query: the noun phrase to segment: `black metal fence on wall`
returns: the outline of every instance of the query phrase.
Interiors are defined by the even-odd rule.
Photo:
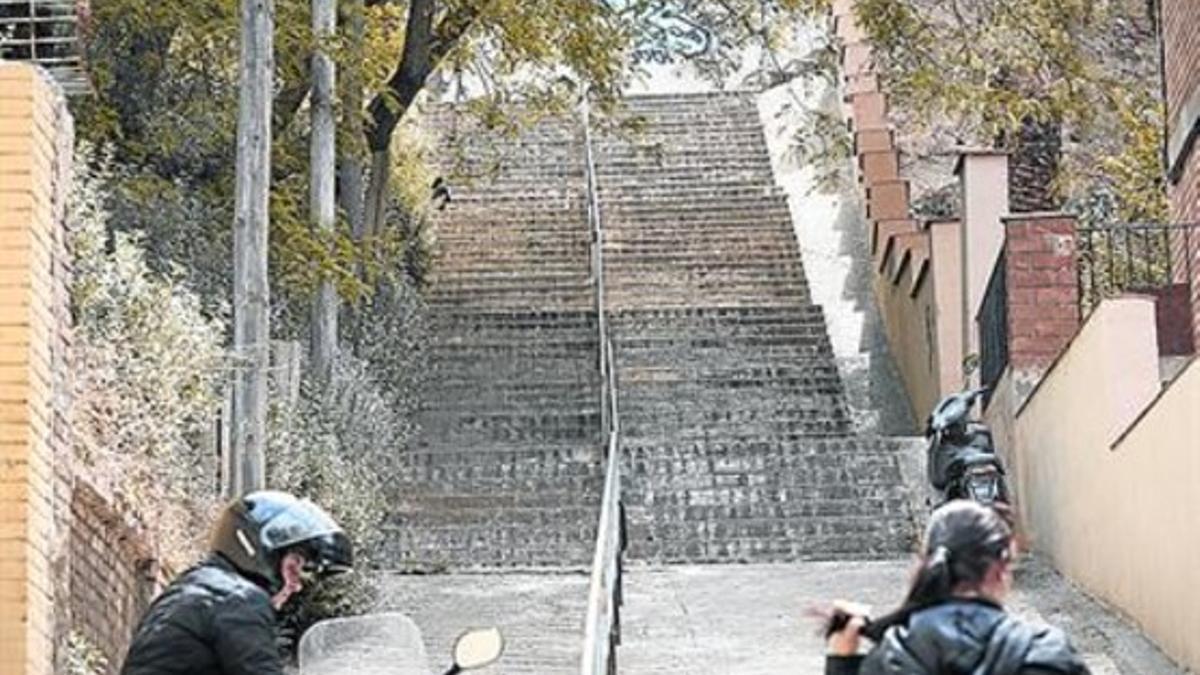
[[[1188,282],[1192,277],[1192,261],[1187,252],[1194,251],[1200,244],[1200,229],[1195,225],[1130,225],[1095,228],[1083,228],[1078,231],[1079,289],[1081,308],[1085,316],[1103,299],[1127,292],[1153,291]]]
[[[1082,316],[1087,317],[1103,299],[1126,293],[1138,293],[1153,296],[1156,300],[1156,314],[1160,350],[1165,356],[1194,353],[1195,341],[1192,329],[1191,285],[1195,277],[1195,259],[1200,251],[1200,224],[1175,224],[1171,225],[1129,225],[1079,229],[1077,247],[1080,309]]]
[[[988,283],[977,319],[980,336],[980,368],[981,384],[991,390],[1002,375],[1009,361],[1008,300],[1006,269],[1006,253],[1001,251]],[[985,394],[985,404],[991,396]]]
[[[47,69],[68,94],[86,93],[88,84],[84,76],[78,28],[79,14],[86,11],[88,3],[82,0],[0,0],[0,60],[34,62]]]
[[[1080,315],[1086,317],[1105,299],[1125,293],[1136,293],[1152,296],[1156,303],[1156,324],[1160,354],[1166,356],[1196,353],[1196,337],[1193,333],[1192,286],[1200,253],[1200,224],[1178,224],[1174,225],[1131,225],[1085,228],[1077,230],[1077,266]],[[980,339],[979,362],[981,384],[993,389],[1009,363],[1009,303],[1006,272],[1006,253],[1002,251],[992,272],[977,318]]]

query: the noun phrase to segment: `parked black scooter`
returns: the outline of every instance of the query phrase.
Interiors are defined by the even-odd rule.
[[[940,402],[930,415],[925,432],[927,440],[927,476],[932,486],[942,494],[940,504],[955,499],[969,499],[983,504],[1008,503],[1008,492],[1002,464],[996,453],[990,430],[981,422],[969,418],[975,403],[988,389],[981,388],[958,393],[947,397]]]

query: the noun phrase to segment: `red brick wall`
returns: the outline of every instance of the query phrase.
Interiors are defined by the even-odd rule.
[[[141,531],[74,474],[70,406],[72,337],[68,291],[71,269],[65,226],[67,199],[72,181],[73,123],[60,92],[44,73],[23,64],[0,63],[0,384],[0,675],[45,675],[64,671],[67,639],[72,630],[84,636],[107,656],[113,673],[119,665],[134,623],[155,590],[155,567]]]
[[[1006,237],[1005,253],[1009,310],[1009,362],[1014,371],[1042,371],[1053,362],[1076,334],[1080,319],[1075,249],[1075,223],[1073,219],[1059,215],[1032,215],[1028,217],[1015,216],[1005,219]]]
[[[1189,227],[1177,231],[1173,239],[1172,261],[1177,281],[1185,281],[1189,271],[1191,276],[1191,299],[1193,335],[1200,336],[1200,151],[1194,150],[1178,183],[1170,185],[1169,192],[1172,209],[1172,222]]]
[[[1182,108],[1200,86],[1200,0],[1161,0],[1165,84],[1168,113],[1168,137],[1187,121],[1180,119]],[[1197,142],[1184,157],[1183,172],[1168,187],[1173,220],[1178,223],[1200,224],[1200,151]],[[1191,236],[1191,250],[1180,251],[1192,259],[1183,269],[1191,269],[1193,333],[1200,336],[1200,236]],[[1200,235],[1200,228],[1189,234]]]
[[[1180,108],[1200,83],[1200,4],[1194,0],[1161,0],[1164,47],[1164,64],[1169,126],[1174,130]]]
[[[1172,221],[1180,223],[1200,223],[1200,152],[1193,148],[1192,152],[1184,166],[1184,170],[1178,181],[1169,183],[1168,194],[1171,203]],[[1200,25],[1196,28],[1200,32]]]
[[[77,483],[72,495],[69,540],[70,565],[68,610],[70,630],[84,637],[104,654],[109,663],[109,673],[117,673],[131,635],[140,616],[160,588],[161,574],[144,533],[136,524],[111,506],[107,500],[83,481]]]

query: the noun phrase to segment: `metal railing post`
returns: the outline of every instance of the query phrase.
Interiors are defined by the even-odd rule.
[[[1190,242],[1199,224],[1153,224],[1149,225],[1119,225],[1079,229],[1078,282],[1081,313],[1085,317],[1104,299],[1124,292],[1153,290],[1183,283],[1191,284],[1191,267]],[[1180,261],[1177,254],[1181,244],[1185,258]],[[1139,238],[1141,242],[1140,252],[1136,242]]]

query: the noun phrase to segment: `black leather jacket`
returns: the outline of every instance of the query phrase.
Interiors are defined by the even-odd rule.
[[[277,631],[275,613],[266,591],[241,575],[222,558],[214,556],[180,576],[156,599],[139,623],[120,675],[282,675],[284,671],[277,645]]]
[[[1025,622],[1008,615],[999,606],[981,600],[956,600],[914,613],[905,625],[889,628],[874,649],[864,657],[828,657],[826,675],[1086,675],[1089,671],[1060,630]]]

